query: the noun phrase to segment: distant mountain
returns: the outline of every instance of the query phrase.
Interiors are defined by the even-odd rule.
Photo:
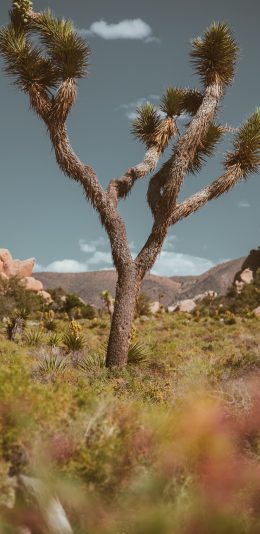
[[[150,274],[146,275],[142,285],[141,291],[145,293],[154,301],[160,300],[163,305],[168,306],[181,299],[190,298],[209,290],[215,291],[220,294],[224,294],[231,285],[236,275],[241,269],[247,258],[240,258],[217,265],[208,271],[198,276],[185,276],[163,277]],[[43,283],[45,289],[58,287],[62,287],[65,291],[75,293],[85,301],[97,307],[101,307],[102,303],[100,295],[103,290],[109,290],[114,297],[115,292],[116,278],[116,271],[98,271],[96,272],[74,273],[69,274],[59,273],[36,273],[34,276]]]

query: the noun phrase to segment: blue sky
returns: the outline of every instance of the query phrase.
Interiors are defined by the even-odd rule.
[[[73,19],[77,28],[88,40],[92,50],[89,77],[79,83],[79,93],[77,103],[69,119],[68,126],[73,147],[83,160],[93,166],[104,187],[112,177],[120,176],[124,170],[142,159],[144,148],[131,137],[130,128],[137,105],[148,100],[156,105],[167,87],[172,85],[199,87],[199,81],[193,73],[189,59],[190,39],[202,34],[213,20],[228,21],[241,48],[236,77],[222,104],[219,117],[222,122],[237,127],[260,105],[259,35],[260,3],[256,0],[217,0],[175,0],[147,1],[97,0],[93,1],[35,0],[34,7],[37,12],[50,6],[57,15]],[[0,205],[1,247],[10,249],[14,257],[36,257],[39,269],[70,272],[112,268],[108,241],[92,208],[86,203],[79,186],[63,176],[57,166],[44,125],[31,112],[25,95],[18,92],[1,73],[0,79],[1,117],[0,136],[1,186]],[[173,227],[161,255],[153,270],[160,275],[199,274],[220,261],[242,256],[260,244],[260,225],[259,210],[260,176],[252,176],[224,197],[209,204],[198,213]],[[126,220],[129,239],[134,256],[147,236],[152,223],[146,200],[147,179],[138,183],[130,197],[120,204],[120,211]],[[222,174],[223,153],[231,147],[232,136],[228,134],[214,157],[198,176],[187,176],[181,197],[186,197]],[[1,24],[5,24],[11,1],[1,0]]]

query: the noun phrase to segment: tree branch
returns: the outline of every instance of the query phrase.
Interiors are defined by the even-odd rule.
[[[143,161],[135,166],[130,168],[118,179],[111,180],[108,186],[107,191],[109,196],[116,206],[120,198],[125,198],[131,190],[134,185],[135,181],[144,177],[155,169],[162,154],[169,143],[170,139],[178,133],[177,125],[174,119],[170,117],[166,117],[162,122],[155,136],[154,141],[150,148],[146,151]]]
[[[186,131],[180,138],[171,157],[151,179],[149,184],[147,198],[150,208],[155,219],[160,216],[160,212],[163,210],[166,217],[170,218],[172,212],[174,208],[185,176],[191,163],[196,155],[196,151],[201,141],[213,120],[220,100],[223,95],[223,87],[218,84],[212,84],[206,90],[201,104],[197,112]]]
[[[175,208],[172,215],[171,224],[173,225],[177,222],[187,217],[191,214],[197,211],[209,201],[214,199],[226,193],[238,183],[243,177],[243,172],[239,165],[235,165],[223,175],[209,185],[204,188],[184,201]]]

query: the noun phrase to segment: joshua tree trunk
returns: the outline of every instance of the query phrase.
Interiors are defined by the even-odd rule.
[[[133,264],[118,274],[118,279],[116,289],[115,305],[112,320],[107,353],[106,366],[110,368],[117,366],[118,367],[125,366],[127,362],[129,345],[131,337],[131,332],[137,299],[139,294],[141,281],[140,277],[137,272],[135,265]]]

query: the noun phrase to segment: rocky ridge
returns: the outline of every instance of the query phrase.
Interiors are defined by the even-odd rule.
[[[34,257],[26,260],[13,259],[11,254],[8,249],[0,249],[0,278],[3,280],[7,280],[10,278],[15,276],[21,280],[24,284],[27,289],[34,292],[42,297],[46,302],[48,304],[52,302],[51,295],[47,292],[44,289],[42,282],[33,277],[32,274],[36,261]]]

